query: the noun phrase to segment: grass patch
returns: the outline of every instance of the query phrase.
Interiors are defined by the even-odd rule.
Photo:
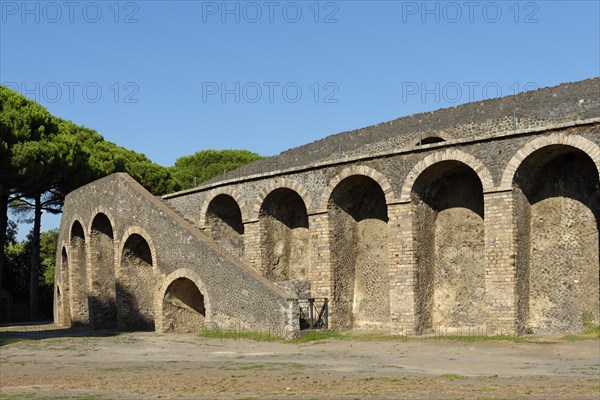
[[[523,337],[508,335],[487,335],[455,336],[451,335],[439,336],[415,336],[397,335],[377,333],[355,333],[349,332],[347,333],[340,333],[338,337],[343,340],[368,341],[428,341],[426,342],[435,341],[479,342],[490,342],[501,341],[524,342],[527,340]]]
[[[457,379],[461,379],[465,378],[463,375],[451,373],[446,373],[448,374],[444,374],[440,376],[445,379],[450,379],[452,380]]]
[[[317,330],[315,331],[309,331],[301,336],[293,340],[293,342],[298,343],[303,343],[331,339],[339,339],[343,337],[341,333],[330,331],[322,330]]]
[[[589,326],[584,329],[581,334],[571,334],[563,336],[561,339],[569,341],[575,341],[592,339],[596,339],[600,338],[600,325],[595,326]]]
[[[225,339],[242,340],[242,339],[262,342],[267,341],[280,341],[284,339],[282,337],[271,332],[244,331],[224,330],[205,330],[198,335],[201,337],[206,338],[221,339]]]

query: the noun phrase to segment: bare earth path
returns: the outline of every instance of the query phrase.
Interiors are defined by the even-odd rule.
[[[600,340],[558,341],[547,343],[516,343],[508,341],[462,342],[447,340],[329,340],[305,343],[257,342],[246,340],[205,339],[192,335],[161,335],[153,333],[121,333],[82,331],[68,331],[52,328],[33,334],[16,332],[18,327],[0,327],[0,398],[108,399],[113,398],[266,399],[518,399],[600,399]]]

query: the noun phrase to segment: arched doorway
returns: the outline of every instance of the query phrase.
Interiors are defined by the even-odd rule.
[[[244,244],[243,240],[244,228],[240,207],[234,198],[226,194],[219,194],[212,199],[209,204],[207,209],[205,218],[207,231],[212,238],[223,246],[232,254],[242,258],[244,251]]]
[[[291,280],[303,280],[307,279],[310,261],[308,256],[309,242],[308,217],[305,203],[299,194],[293,190],[286,188],[279,188],[271,192],[264,200],[259,213],[260,235],[261,252],[262,256],[261,269],[263,275],[275,282],[281,282]]]
[[[71,254],[69,270],[72,284],[71,297],[71,319],[73,324],[81,325],[85,325],[89,324],[89,307],[88,296],[87,273],[86,250],[86,240],[84,230],[80,222],[76,221],[72,224],[70,240]]]
[[[163,315],[164,331],[169,332],[190,333],[199,332],[203,330],[206,313],[204,296],[193,281],[187,278],[181,277],[176,279],[168,286],[163,299]]]
[[[118,322],[119,327],[128,330],[155,330],[153,299],[155,284],[152,255],[148,242],[140,234],[132,234],[127,239],[122,249],[120,264],[122,279],[117,284],[117,306],[119,311]]]
[[[580,331],[586,324],[599,324],[600,270],[599,230],[600,212],[600,185],[597,169],[591,158],[584,151],[565,145],[552,145],[541,148],[529,155],[518,168],[513,179],[513,188],[517,226],[517,308],[519,329],[523,332],[543,333]]]
[[[426,168],[419,176],[413,186],[411,196],[414,207],[413,228],[417,260],[415,286],[416,333],[423,333],[434,328],[453,330],[468,326],[482,326],[485,322],[484,305],[485,283],[485,267],[483,250],[484,240],[484,209],[482,184],[477,174],[467,165],[457,161],[444,161]]]
[[[98,328],[113,328],[117,326],[116,305],[114,251],[113,229],[109,219],[105,214],[99,212],[93,220],[91,228],[90,241],[92,284],[92,290],[90,298],[90,316],[93,327]]]
[[[333,313],[332,318],[336,327],[341,329],[364,328],[378,328],[386,326],[390,319],[389,287],[387,206],[385,196],[379,184],[371,178],[363,175],[354,175],[344,179],[335,187],[328,201],[328,215],[331,232],[330,240],[333,283]]]

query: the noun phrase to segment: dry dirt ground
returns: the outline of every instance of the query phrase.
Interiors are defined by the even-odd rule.
[[[59,329],[52,326],[38,327],[0,327],[0,398],[99,399],[147,398],[226,399],[551,399],[600,399],[600,341],[596,339],[574,341],[547,339],[537,343],[504,341],[470,341],[372,338],[330,339],[305,343],[256,342],[245,339],[207,339],[192,335],[141,333],[121,333]]]

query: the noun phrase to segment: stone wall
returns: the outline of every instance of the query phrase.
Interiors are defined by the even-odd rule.
[[[90,324],[89,315],[105,315],[110,303],[103,302],[101,296],[90,302],[93,295],[91,289],[110,279],[101,277],[100,268],[107,277],[114,270],[116,305],[114,309],[119,328],[130,330],[154,330],[163,331],[178,326],[199,326],[198,321],[170,308],[171,302],[165,300],[170,284],[178,278],[186,277],[193,282],[202,294],[206,306],[204,323],[222,328],[260,328],[294,332],[298,330],[297,321],[288,321],[289,312],[288,295],[252,270],[249,266],[238,260],[169,208],[159,199],[152,196],[126,174],[116,174],[85,186],[67,196],[59,237],[59,248],[68,249],[68,272],[71,306],[70,316],[73,323]],[[90,229],[93,233],[84,231],[83,226],[93,226],[92,221],[100,214],[99,209],[113,222],[112,230],[114,245],[118,255],[112,263],[107,238],[100,240],[84,240],[92,235],[99,235],[98,229]],[[62,277],[67,277],[64,268],[57,268],[57,286],[63,287]],[[86,271],[96,271],[95,285]],[[173,316],[180,314],[180,323],[174,323]],[[107,297],[112,298],[112,292],[108,291]],[[57,304],[57,308],[62,309],[64,304]],[[69,323],[64,317],[60,322]],[[108,230],[103,228],[105,237]],[[96,256],[86,257],[86,253]]]
[[[359,328],[376,329],[384,327],[392,331],[425,332],[433,330],[459,331],[469,327],[487,328],[488,332],[524,331],[543,322],[530,320],[529,274],[531,246],[529,242],[529,215],[531,207],[518,184],[513,185],[513,175],[535,147],[546,148],[555,142],[586,154],[589,162],[598,164],[599,124],[593,121],[537,131],[520,132],[460,143],[439,142],[392,154],[289,172],[275,177],[267,176],[236,180],[232,182],[165,197],[166,201],[189,218],[195,214],[201,229],[202,215],[196,215],[214,195],[225,190],[235,192],[241,208],[246,209],[245,258],[259,271],[271,263],[265,253],[271,251],[264,241],[265,235],[273,235],[267,241],[285,243],[285,223],[277,231],[275,219],[260,222],[260,211],[268,195],[277,189],[293,187],[306,205],[310,223],[304,242],[313,257],[307,257],[312,296],[330,298],[331,319],[333,326],[340,329]],[[342,207],[335,205],[335,193],[342,190],[345,177],[369,177],[385,194],[383,213],[389,214],[382,227],[365,226]],[[359,272],[372,270],[378,278],[384,279],[388,289],[381,291],[378,283],[372,283],[382,297],[373,301],[379,310],[361,311],[364,291]],[[567,327],[551,322],[552,330],[578,330],[583,323],[572,321]],[[597,251],[590,253],[595,237],[592,231],[584,259],[598,260]],[[598,273],[598,261],[588,268],[588,277]],[[377,201],[365,198],[356,202],[373,206]],[[390,212],[396,204],[403,207],[397,216]],[[594,316],[582,311],[585,321],[594,321]],[[364,324],[354,319],[357,314],[365,316]],[[594,176],[587,173],[587,183],[594,181]],[[300,293],[287,287],[291,296]],[[459,173],[443,172],[458,168]],[[385,318],[376,313],[384,309]]]
[[[132,301],[116,308],[118,317],[136,311],[147,329],[186,331],[206,323],[268,327],[286,325],[290,330],[298,329],[296,297],[328,297],[332,329],[384,329],[396,333],[459,332],[469,328],[487,329],[488,333],[576,331],[598,321],[600,268],[599,232],[600,220],[600,102],[596,96],[600,78],[543,90],[507,100],[483,102],[420,115],[433,129],[424,136],[444,139],[420,144],[415,116],[345,134],[345,151],[329,151],[337,136],[324,139],[321,147],[310,144],[202,184],[196,189],[164,196],[165,204],[135,188],[130,179],[119,175],[87,186],[68,196],[59,238],[68,268],[57,268],[57,290],[79,287],[57,305],[57,317],[70,310],[60,321],[101,325],[110,320],[111,291],[99,289],[112,286],[109,272],[110,231],[91,227],[93,217],[103,212],[112,225],[117,304],[121,293],[132,292]],[[170,290],[168,285],[182,277],[195,284],[205,305],[204,314]],[[125,243],[135,233],[146,240],[148,251]],[[127,317],[118,326],[125,327],[137,318]],[[514,112],[504,117],[509,102]]]

